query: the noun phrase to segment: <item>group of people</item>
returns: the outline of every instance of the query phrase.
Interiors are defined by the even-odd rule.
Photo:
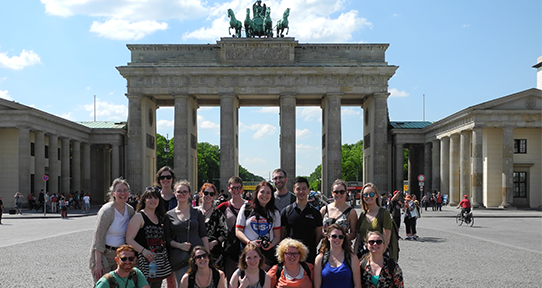
[[[428,207],[431,207],[432,211],[442,211],[443,199],[443,198],[440,191],[439,192],[435,191],[435,192],[431,193],[431,195],[424,195],[422,198],[422,204],[426,212]]]
[[[85,213],[89,212],[90,208],[91,198],[89,193],[80,192],[69,193],[67,196],[63,193],[55,193],[51,194],[50,192],[45,193],[42,188],[37,198],[31,193],[28,196],[28,207],[30,210],[34,209],[37,211],[46,211],[50,213],[60,213],[62,218],[67,218],[67,212],[69,207],[76,209],[80,209]],[[22,194],[18,192],[19,196],[15,193],[16,201],[16,206],[19,214],[22,203]]]
[[[402,273],[398,263],[398,247],[392,236],[393,222],[389,212],[381,207],[379,194],[375,185],[368,182],[363,188],[361,201],[364,213],[358,218],[356,211],[347,203],[347,189],[345,181],[338,179],[332,185],[333,202],[317,209],[308,202],[310,190],[308,180],[300,176],[294,180],[293,193],[287,190],[288,177],[285,170],[277,169],[273,172],[273,185],[265,180],[257,185],[251,199],[243,199],[243,183],[239,176],[230,177],[227,188],[232,197],[225,202],[218,201],[219,194],[214,184],[204,183],[198,193],[198,200],[193,204],[191,183],[183,180],[177,181],[174,170],[166,166],[157,171],[155,184],[144,191],[135,209],[127,203],[131,188],[126,180],[115,179],[110,188],[112,200],[99,209],[89,261],[96,287],[109,287],[111,281],[127,287],[160,287],[165,279],[168,288],[217,287],[265,288],[272,287],[343,287],[403,287]]]

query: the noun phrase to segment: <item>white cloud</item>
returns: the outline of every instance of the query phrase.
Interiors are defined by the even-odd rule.
[[[462,28],[467,28],[471,25],[469,24],[464,24],[463,23]]]
[[[174,126],[174,120],[164,120],[162,119],[157,121],[157,129],[159,130],[163,130],[167,129],[175,127]]]
[[[114,40],[138,40],[159,30],[164,30],[168,28],[168,24],[164,22],[159,23],[156,21],[148,21],[130,22],[126,20],[116,19],[112,19],[103,23],[95,21],[91,24],[90,32],[96,33],[101,37],[102,37]]]
[[[97,115],[96,119],[99,121],[126,121],[128,114],[128,110],[127,106],[123,105],[116,105],[110,102],[101,101],[99,98],[96,98],[96,109]],[[83,106],[84,110],[90,112],[89,116],[94,118],[94,103]]]
[[[56,116],[66,119],[66,120],[75,121],[75,120],[72,115],[72,112],[67,112],[69,113],[65,113],[57,115]]]
[[[320,150],[320,147],[317,147],[305,144],[297,144],[296,147],[296,153],[309,153],[313,152],[318,151],[319,148]]]
[[[276,134],[277,129],[275,126],[268,124],[263,124],[259,123],[250,125],[246,125],[240,122],[239,127],[239,128],[241,132],[252,131],[256,131],[252,136],[253,139],[263,139]]]
[[[257,157],[253,158],[245,158],[243,161],[242,159],[242,163],[247,164],[255,164],[262,163],[266,163],[268,162],[264,159]]]
[[[139,0],[116,0],[112,1],[90,0],[41,0],[47,14],[56,16],[65,17],[77,15],[82,15],[104,19],[104,22],[100,22],[94,21],[91,28],[91,32],[96,32],[99,36],[116,40],[136,40],[159,30],[167,29],[168,25],[165,21],[170,20],[178,20],[183,21],[205,17],[209,10],[207,3],[199,0],[183,0],[179,1],[163,0],[155,0],[151,1]]]
[[[405,91],[401,91],[395,88],[391,88],[389,91],[390,93],[390,97],[406,97],[410,95],[409,93]]]
[[[197,115],[198,128],[203,129],[215,130],[216,134],[220,132],[220,125],[217,123],[207,120],[202,116],[201,115]]]
[[[12,101],[13,99],[10,95],[8,90],[0,90],[0,98]]]
[[[298,139],[302,139],[309,138],[311,135],[311,131],[309,129],[305,129],[299,130],[301,129],[296,129],[296,138]]]
[[[322,111],[320,107],[303,107],[298,110],[299,113],[296,113],[306,121],[308,122],[316,120],[321,121]]]
[[[342,108],[341,111],[341,115],[344,116],[354,115],[354,116],[362,114],[360,109],[348,108]]]
[[[252,109],[251,113],[262,113],[275,114],[279,114],[280,110],[280,108],[278,107],[262,107],[264,108],[253,110]]]
[[[19,56],[15,56],[9,57],[7,56],[7,52],[4,53],[0,52],[0,67],[2,67],[16,70],[20,70],[27,66],[29,66],[42,63],[38,54],[31,50],[27,51],[23,49]]]

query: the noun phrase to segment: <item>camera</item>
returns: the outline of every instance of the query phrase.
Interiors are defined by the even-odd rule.
[[[258,239],[262,241],[260,243],[263,248],[267,249],[269,246],[269,242],[270,244],[269,240],[270,240],[268,236],[259,236]]]

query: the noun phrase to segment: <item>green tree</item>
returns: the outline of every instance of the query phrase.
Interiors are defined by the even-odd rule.
[[[250,172],[240,165],[239,166],[239,175],[243,180],[244,181],[260,182],[260,181],[264,180],[264,178],[260,176],[254,174]]]
[[[218,187],[220,175],[220,150],[218,145],[213,145],[206,142],[202,142],[198,144],[198,186],[196,187],[201,187],[204,183],[208,182],[213,184]]]
[[[310,189],[314,191],[321,191],[321,165],[320,163],[310,175],[309,177],[306,177],[309,182]]]
[[[361,140],[354,144],[342,144],[342,171],[341,176],[343,180],[348,181],[361,181],[363,173],[363,141]]]
[[[157,165],[158,169],[159,169],[164,166],[169,166],[173,168],[174,170],[173,159],[173,139],[169,139],[167,147],[169,148],[165,150],[166,146],[166,138],[163,136],[159,134],[156,135],[157,161]]]

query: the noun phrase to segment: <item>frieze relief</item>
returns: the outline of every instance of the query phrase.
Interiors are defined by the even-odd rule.
[[[387,91],[387,80],[386,76],[360,76],[312,75],[263,75],[229,76],[194,75],[190,76],[135,76],[130,79],[129,84],[129,88],[150,88],[185,87],[193,85],[200,87],[236,87],[240,85],[254,87],[281,86],[287,87],[296,86],[352,86],[356,87],[363,86],[371,87],[379,92],[383,92]],[[526,105],[533,106],[532,102],[526,102]]]
[[[225,48],[224,56],[225,54],[225,60],[263,60],[289,60],[289,47],[279,48],[281,47],[237,47],[233,48]]]

